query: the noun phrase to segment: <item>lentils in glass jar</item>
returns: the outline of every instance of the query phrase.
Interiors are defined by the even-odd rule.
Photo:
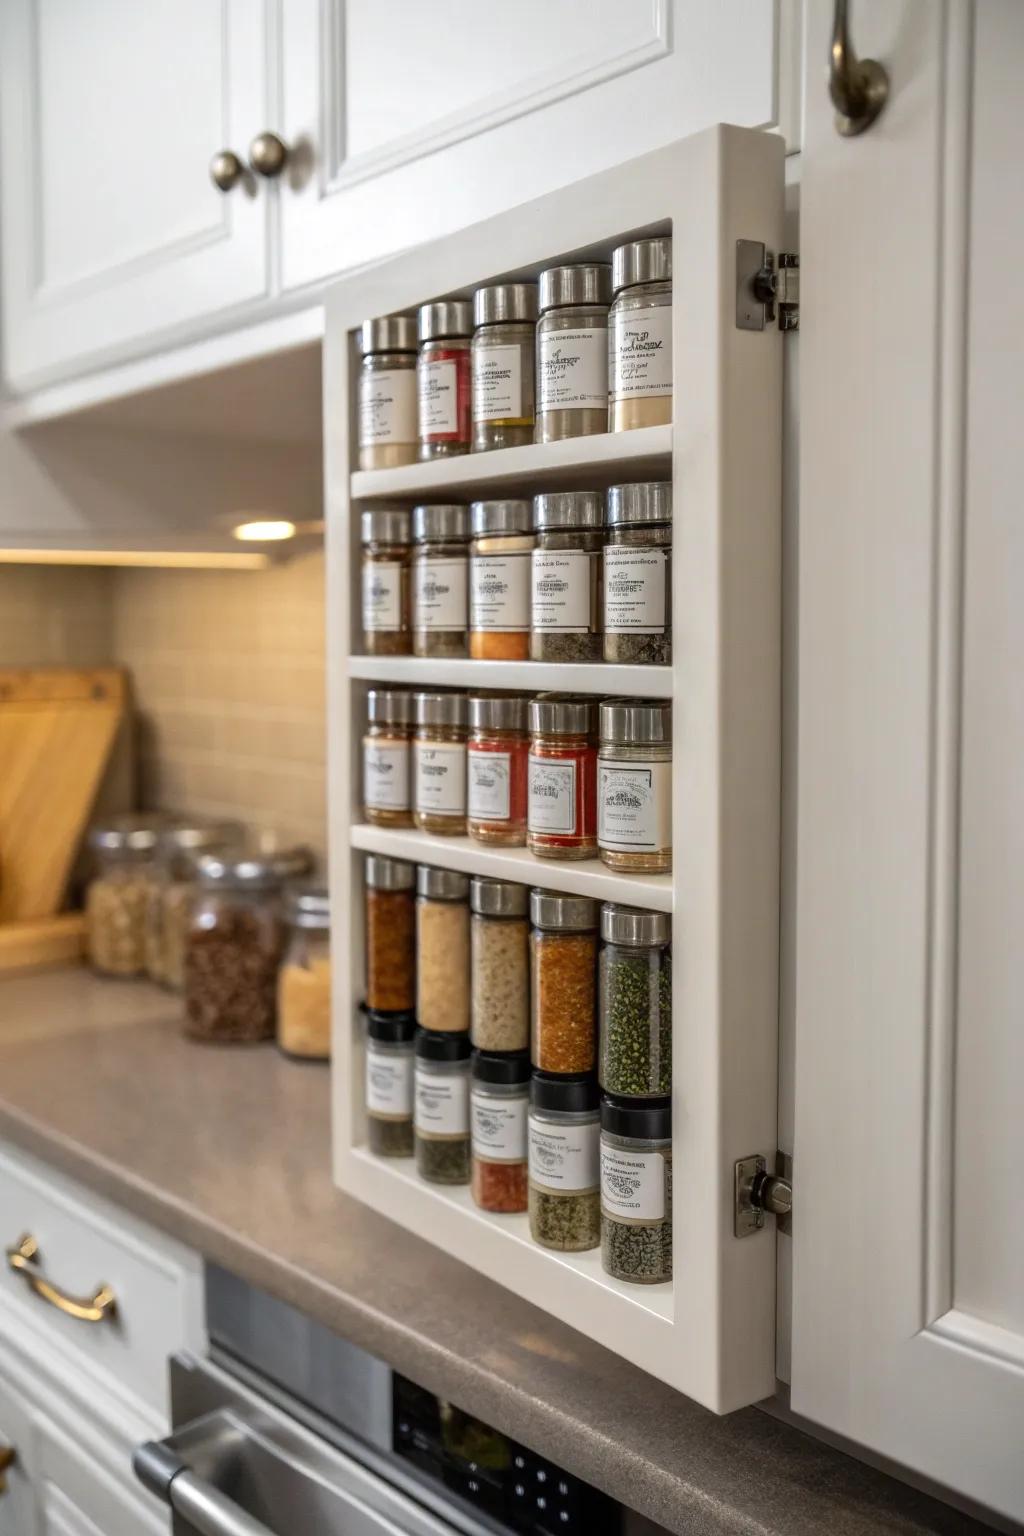
[[[593,491],[569,491],[535,496],[533,504],[533,526],[538,538],[532,557],[530,657],[535,661],[586,662],[602,659],[601,607],[602,561],[605,510],[603,493]]]
[[[672,487],[670,482],[652,482],[610,487],[607,498],[608,541],[604,553],[604,659],[609,662],[668,665],[672,659],[672,618],[671,607]]]

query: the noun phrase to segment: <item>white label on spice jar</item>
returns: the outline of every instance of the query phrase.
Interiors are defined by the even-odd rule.
[[[415,369],[380,370],[365,374],[360,378],[359,399],[359,446],[393,443],[415,444],[417,434],[416,417],[417,405]]]
[[[455,433],[458,429],[458,392],[457,365],[454,360],[426,361],[420,359],[417,369],[419,424],[420,439],[443,433]]]
[[[410,766],[409,744],[404,742],[386,744],[372,738],[364,740],[364,803],[368,808],[408,811],[410,804],[409,770]]]
[[[592,626],[592,562],[601,557],[595,552],[534,550],[532,560],[532,627],[535,631],[587,634]]]
[[[463,632],[467,625],[467,557],[463,556],[450,558],[429,558],[413,560],[413,628],[431,631]]]
[[[475,1156],[491,1161],[523,1163],[527,1157],[527,1101],[525,1093],[519,1099],[500,1099],[475,1088],[471,1094],[471,1146]]]
[[[576,833],[576,765],[572,762],[560,762],[530,755],[528,761],[528,832],[571,834]]]
[[[672,394],[672,308],[671,304],[638,311],[623,312],[612,315],[609,336],[609,393],[613,398],[662,397]]]
[[[641,762],[598,759],[598,846],[614,851],[662,851],[671,847],[671,762]]]
[[[482,821],[508,821],[510,814],[510,792],[511,754],[488,751],[475,751],[470,747],[467,757],[468,777],[468,814],[471,819]]]
[[[538,337],[538,412],[560,409],[597,409],[607,407],[608,379],[607,367],[608,333],[605,327],[591,329],[542,331]]]
[[[526,632],[530,626],[530,551],[498,555],[474,555],[470,561],[470,628],[475,631]]]
[[[605,631],[613,633],[663,634],[667,628],[666,550],[610,545],[604,551],[605,600]]]
[[[372,1044],[367,1046],[366,1065],[366,1107],[368,1113],[382,1118],[399,1120],[411,1118],[413,1109],[413,1054],[411,1048],[405,1052],[386,1053],[374,1050]]]
[[[631,1222],[654,1222],[663,1220],[666,1214],[666,1173],[664,1156],[657,1151],[631,1152],[601,1142],[600,1155],[601,1203],[603,1213],[618,1221]]]
[[[401,566],[396,562],[365,561],[362,570],[362,605],[364,630],[371,632],[398,632],[401,628]]]
[[[442,1138],[466,1137],[469,1130],[469,1077],[463,1072],[452,1074],[435,1074],[418,1062],[415,1074],[415,1103],[414,1122],[416,1131],[420,1136]]]
[[[414,745],[415,761],[415,809],[420,812],[464,816],[466,808],[466,749],[463,743],[421,743],[417,741]]]
[[[472,360],[472,412],[474,422],[514,419],[522,417],[522,391],[521,380],[522,348],[516,344],[474,348]]]
[[[545,1189],[566,1193],[577,1193],[596,1190],[599,1185],[599,1127],[596,1120],[583,1124],[563,1124],[541,1119],[532,1113],[529,1118],[529,1147],[528,1156],[529,1178],[532,1183]]]

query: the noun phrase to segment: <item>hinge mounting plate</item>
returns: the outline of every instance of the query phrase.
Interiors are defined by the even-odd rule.
[[[776,1173],[768,1173],[767,1159],[758,1153],[738,1160],[734,1165],[734,1235],[740,1239],[763,1229],[769,1212],[777,1216],[779,1232],[790,1233],[792,1229],[792,1159],[780,1152],[775,1155]]]
[[[800,258],[797,253],[783,252],[776,258],[763,242],[741,239],[736,242],[736,325],[739,329],[761,331],[777,316],[779,329],[785,332],[799,327]]]

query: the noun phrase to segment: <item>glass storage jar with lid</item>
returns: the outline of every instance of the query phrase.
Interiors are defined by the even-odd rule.
[[[614,250],[612,260],[612,286],[615,296],[609,315],[609,430],[618,431],[670,423],[673,418],[672,326],[672,241],[668,236],[628,242]]]
[[[304,1059],[327,1060],[331,1053],[331,979],[329,894],[323,886],[295,885],[285,891],[285,916],[291,932],[278,977],[277,1019],[277,1044],[286,1055]]]
[[[537,286],[532,283],[505,283],[479,288],[473,296],[475,329],[472,341],[472,386],[473,450],[478,451],[528,444],[534,441],[534,414],[535,332],[538,309]]]
[[[561,693],[545,693],[532,700],[528,709],[531,737],[528,764],[528,806],[527,847],[537,856],[560,859],[582,859],[592,856],[597,850],[596,772],[597,749],[593,740],[597,713],[595,700]]]
[[[470,354],[472,326],[472,304],[463,300],[448,300],[422,305],[418,312],[419,350],[417,364],[419,455],[421,461],[468,453],[471,441],[471,377]]]
[[[602,553],[604,545],[604,495],[596,491],[570,491],[536,495],[533,504],[533,526],[538,538],[532,557],[530,657],[535,661],[586,662],[602,659],[601,609]]]
[[[364,652],[370,655],[393,656],[410,654],[411,645],[409,579],[410,571],[410,520],[408,511],[396,509],[379,509],[362,512],[361,519],[362,560],[362,619]]]
[[[496,1213],[522,1212],[527,1210],[527,1119],[531,1071],[528,1053],[494,1054],[473,1051],[470,1099],[471,1133],[471,1195],[481,1209]]]
[[[415,917],[414,898],[415,868],[413,864],[379,855],[370,855],[366,858],[364,874],[365,896],[366,982],[366,1005],[375,1013],[412,1013],[415,1006]]]
[[[532,510],[529,500],[497,500],[473,502],[470,509],[471,542],[470,549],[470,654],[472,658],[492,660],[526,660],[529,655],[531,554],[535,541],[531,528]]]
[[[381,1156],[411,1157],[413,1153],[413,1097],[415,1021],[412,1014],[381,1014],[368,1011],[367,1018],[365,1106],[366,1105],[368,1141],[371,1152]]]
[[[417,869],[417,994],[416,1017],[421,1027],[432,1032],[468,1031],[470,1018],[470,955],[468,898],[470,877],[457,871],[421,865]]]
[[[599,1098],[597,1083],[592,1075],[554,1076],[535,1071],[531,1080],[528,1128],[528,1204],[531,1238],[541,1246],[558,1251],[575,1252],[595,1249],[600,1243]]]
[[[515,696],[475,695],[469,698],[469,736],[467,754],[467,830],[478,842],[504,846],[523,846],[526,837],[528,739],[527,734],[527,699]]]
[[[101,975],[129,977],[143,974],[146,968],[146,940],[147,916],[156,877],[155,856],[160,832],[166,820],[159,815],[136,815],[124,814],[92,827],[87,842],[99,868],[88,886],[85,905],[87,952],[91,968]]]
[[[596,1052],[596,1019],[597,903],[591,898],[535,888],[530,895],[532,1004],[531,1011],[531,1058],[535,1067],[544,1072],[577,1074],[593,1071]]]
[[[284,881],[304,875],[312,865],[309,850],[301,847],[269,849],[259,846],[200,855],[196,862],[198,886],[187,943],[185,962],[185,1031],[192,1039],[223,1042],[252,1042],[274,1037],[276,1018],[277,975],[285,940],[281,893]]]
[[[600,931],[603,942],[599,957],[599,1079],[605,1091],[619,1097],[656,1097],[671,1093],[672,1008],[671,917],[669,913],[644,911],[607,902],[601,908]]]
[[[159,832],[152,884],[149,890],[146,927],[146,969],[150,979],[177,992],[184,988],[184,960],[192,904],[196,893],[195,860],[202,852],[234,849],[245,841],[243,824],[233,821],[174,820]]]
[[[413,653],[418,656],[458,658],[466,656],[468,616],[468,508],[453,504],[417,505],[412,513],[412,629]]]
[[[470,1179],[469,1089],[471,1049],[468,1036],[463,1033],[432,1033],[418,1028],[416,1036],[414,1127],[416,1164],[420,1177],[429,1182],[443,1184],[468,1184]]]
[[[599,713],[600,742],[597,762],[598,849],[601,860],[615,870],[653,873],[668,872],[672,866],[672,706],[670,702],[639,699],[613,699],[602,702]]]
[[[529,957],[528,888],[520,883],[476,876],[471,881],[471,1037],[474,1045],[485,1052],[518,1052],[529,1046]]]
[[[415,734],[413,745],[413,823],[422,830],[443,835],[464,835],[466,830],[466,747],[468,708],[466,694],[422,691],[414,695]]]
[[[619,1100],[605,1094],[601,1106],[600,1170],[601,1186],[601,1241],[603,1269],[617,1279],[636,1284],[660,1284],[672,1279],[672,1170],[671,1107],[668,1098],[647,1101]]]
[[[672,487],[670,482],[651,482],[610,487],[607,500],[608,541],[604,553],[604,660],[613,662],[668,665],[672,659],[671,572],[672,523]]]
[[[610,266],[590,263],[557,266],[539,274],[539,320],[537,330],[537,415],[535,441],[546,442],[608,431],[608,313],[611,296]]]
[[[416,372],[417,324],[413,316],[393,315],[365,321],[361,328],[359,345],[362,359],[358,383],[358,433],[359,467],[363,469],[389,468],[416,462],[418,449]]]
[[[411,783],[412,696],[408,692],[385,688],[370,688],[367,693],[367,729],[363,739],[363,813],[367,822],[377,825],[399,827],[412,825]]]

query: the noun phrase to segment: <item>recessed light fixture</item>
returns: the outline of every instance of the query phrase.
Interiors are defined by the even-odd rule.
[[[245,542],[273,542],[286,540],[294,537],[297,531],[296,524],[288,520],[268,520],[245,521],[235,525],[232,530],[233,538]]]

